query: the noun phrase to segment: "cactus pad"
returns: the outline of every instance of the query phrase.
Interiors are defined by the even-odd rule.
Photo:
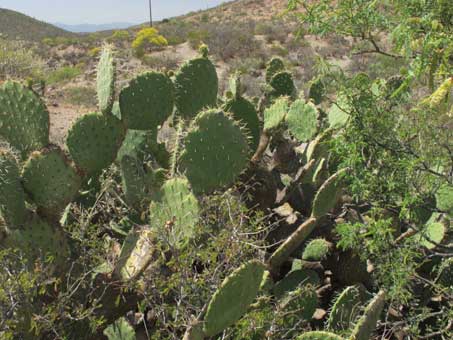
[[[310,320],[315,312],[318,305],[318,298],[315,289],[311,286],[306,286],[304,287],[300,287],[290,292],[284,297],[280,307],[286,313],[286,319],[292,316],[290,315],[297,311],[297,315],[293,315],[292,317],[296,316],[298,320],[302,319],[306,320]]]
[[[297,338],[297,340],[347,340],[340,336],[333,333],[326,332],[320,331],[313,331],[305,333]]]
[[[8,235],[5,241],[6,247],[16,248],[21,250],[30,262],[29,265],[33,268],[33,262],[39,259],[44,260],[49,256],[53,257],[56,262],[54,264],[62,264],[67,260],[68,250],[67,244],[63,232],[59,229],[54,228],[42,220],[36,215],[28,215],[28,219],[25,223],[23,228],[13,230],[10,235]]]
[[[375,328],[383,309],[385,302],[385,293],[381,290],[370,302],[365,309],[364,313],[355,326],[351,336],[351,340],[369,340],[371,337],[371,335]]]
[[[208,306],[206,314],[204,318],[204,332],[206,336],[213,336],[217,334],[233,324],[243,316],[257,295],[265,268],[264,264],[258,261],[250,261],[237,269],[225,279],[219,288],[213,296]]]
[[[22,175],[25,189],[33,201],[42,211],[50,213],[53,215],[62,211],[76,196],[81,184],[81,179],[65,157],[61,150],[55,147],[40,151],[34,152],[27,161],[24,166]]]
[[[117,161],[121,162],[122,158],[126,156],[132,157],[143,162],[148,159],[152,149],[151,145],[156,139],[157,132],[149,131],[135,130],[129,129],[126,133],[124,140],[118,152],[117,157]]]
[[[270,60],[270,61],[267,66],[266,73],[266,82],[269,83],[275,74],[284,70],[286,68],[285,67],[283,62],[281,58],[275,57]]]
[[[346,100],[339,96],[338,103],[333,103],[327,113],[329,125],[332,128],[336,129],[341,128],[346,125],[350,117],[347,111],[349,108],[348,104],[347,104]]]
[[[175,101],[177,109],[180,115],[185,118],[192,118],[201,110],[207,107],[216,105],[218,89],[218,79],[215,67],[209,59],[204,57],[195,59],[189,61],[183,65],[175,77]]]
[[[22,157],[25,158],[33,151],[38,150],[46,146],[49,142],[49,114],[42,100],[33,92],[19,83],[7,81],[0,90],[0,136],[4,138],[11,146],[21,152]]]
[[[270,131],[275,129],[279,127],[281,123],[285,120],[288,110],[288,98],[284,97],[286,98],[281,98],[277,99],[273,105],[264,111],[264,130]]]
[[[329,242],[328,242],[324,239],[315,239],[311,241],[310,241],[305,248],[302,257],[302,259],[308,261],[320,261],[324,259],[328,254],[330,250],[331,246]]]
[[[336,299],[329,314],[327,322],[327,328],[330,330],[341,332],[349,329],[360,313],[362,304],[364,301],[365,296],[364,287],[357,285],[353,286],[350,286],[344,289]]]
[[[105,114],[109,114],[111,113],[114,100],[115,80],[116,74],[115,65],[114,61],[112,47],[106,46],[103,50],[98,64],[97,71],[97,93],[98,105],[101,112]]]
[[[181,164],[186,171],[186,175],[193,189],[197,193],[206,193],[223,186],[231,185],[240,173],[244,170],[247,165],[249,153],[248,140],[240,127],[229,117],[221,111],[213,110],[209,110],[200,113],[195,119],[188,134],[185,139],[185,149],[181,156]]]
[[[438,275],[436,279],[436,282],[445,287],[448,287],[453,288],[453,258],[447,258],[449,259],[444,259],[441,264],[438,271]]]
[[[325,86],[321,80],[322,79],[316,79],[311,85],[309,89],[309,97],[313,102],[315,105],[319,105],[323,100],[325,96],[326,92]]]
[[[317,161],[323,158],[327,158],[329,150],[329,141],[333,133],[333,129],[328,129],[321,134],[316,137],[308,146],[306,155],[307,157],[307,162],[313,159]]]
[[[251,151],[255,151],[257,149],[259,142],[261,133],[260,128],[260,123],[257,112],[254,105],[250,101],[245,98],[241,97],[235,97],[226,103],[224,107],[224,111],[232,113],[234,119],[240,122],[244,125],[246,131],[251,138],[249,145],[250,145]]]
[[[343,174],[348,170],[342,169],[330,177],[319,189],[314,199],[313,204],[312,213],[312,217],[319,218],[327,214],[331,210],[333,209],[337,202],[338,196],[342,188],[342,178]]]
[[[453,185],[445,184],[444,185],[440,187],[436,194],[436,204],[438,209],[445,212],[451,216],[453,217]]]
[[[26,210],[25,205],[25,194],[22,186],[17,162],[13,155],[7,152],[0,151],[0,214],[11,229],[12,228],[17,227],[23,224],[25,221]]]
[[[298,287],[307,285],[316,286],[320,285],[320,279],[318,275],[315,271],[307,269],[300,269],[289,272],[283,279],[276,283],[274,287],[273,292],[276,298],[282,298],[286,294],[297,289]]]
[[[135,331],[133,328],[124,317],[122,317],[114,322],[114,323],[108,326],[102,333],[110,340],[136,340],[136,336]]]
[[[285,71],[277,73],[273,76],[270,82],[270,84],[274,91],[273,90],[273,95],[278,96],[291,96],[295,94],[296,88],[291,73]]]
[[[414,239],[420,243],[423,246],[429,249],[434,249],[437,243],[441,243],[444,238],[447,231],[443,221],[441,219],[441,214],[437,213],[433,213],[431,217],[427,222],[424,227],[419,233],[414,236]],[[429,241],[435,242],[433,243]]]
[[[315,106],[311,102],[307,103],[303,100],[299,99],[294,102],[291,106],[288,112],[286,119],[290,133],[299,141],[302,142],[306,142],[312,139],[316,135],[318,128],[318,112]]]
[[[122,122],[112,115],[104,115],[97,113],[91,113],[80,117],[71,128],[68,134],[67,141],[67,146],[72,158],[78,167],[89,175],[98,173],[110,165],[116,159],[118,151],[123,141],[125,134],[125,130]]]
[[[160,202],[153,202],[150,207],[151,213],[151,225],[160,228],[171,225],[171,234],[170,241],[174,244],[190,239],[194,233],[194,229],[198,221],[199,213],[199,206],[196,198],[191,191],[187,179],[181,178],[174,178],[165,182],[161,189],[161,198]]]
[[[137,77],[130,82],[128,87],[124,88],[120,94],[120,108],[122,119],[125,123],[128,129],[143,130],[156,130],[159,125],[163,124],[173,111],[174,101],[174,88],[170,79],[165,74],[154,72],[148,72]]]

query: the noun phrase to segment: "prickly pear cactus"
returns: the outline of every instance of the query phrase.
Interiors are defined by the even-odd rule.
[[[215,67],[207,57],[202,57],[188,61],[182,66],[176,75],[174,80],[175,86],[175,101],[178,112],[182,117],[188,119],[192,118],[201,110],[208,107],[212,107],[216,105],[218,90],[218,79]]]
[[[114,100],[115,80],[116,76],[115,63],[113,55],[113,49],[109,46],[105,46],[103,50],[98,64],[97,71],[97,80],[96,84],[97,88],[97,92],[98,106],[101,112],[105,114],[109,114],[111,113]]]
[[[205,339],[205,335],[203,331],[203,324],[200,322],[194,322],[187,330],[184,335],[183,340],[203,340]]]
[[[11,229],[22,225],[25,221],[26,214],[25,201],[25,194],[23,189],[16,159],[10,152],[4,151],[0,151],[0,215]]]
[[[134,280],[142,274],[147,269],[153,258],[154,254],[154,244],[153,244],[155,237],[154,233],[147,226],[140,230],[131,230],[124,241],[115,270],[115,275],[125,282]]]
[[[126,156],[135,158],[143,162],[148,158],[152,151],[152,143],[155,143],[157,132],[150,131],[134,130],[129,129],[126,133],[124,140],[118,152],[117,157],[117,161],[121,162],[122,158]]]
[[[163,124],[173,111],[174,101],[174,87],[172,81],[165,74],[154,72],[148,72],[137,77],[130,82],[128,86],[123,89],[120,94],[120,105],[121,117],[128,129],[143,130],[156,130],[159,125]]]
[[[219,288],[213,296],[208,306],[204,320],[204,332],[207,337],[216,335],[233,324],[243,316],[247,310],[249,306],[257,296],[265,268],[264,264],[258,261],[250,261],[237,269],[225,279]]]
[[[327,158],[329,150],[329,141],[332,137],[333,131],[332,129],[328,129],[316,137],[308,146],[306,154],[307,158],[307,162],[313,159],[317,161],[321,160],[323,158]]]
[[[333,333],[326,332],[320,331],[313,331],[305,333],[297,338],[297,340],[347,340],[340,336]]]
[[[231,185],[237,177],[247,166],[249,154],[248,139],[245,133],[235,121],[221,111],[215,110],[208,110],[197,115],[184,141],[185,149],[180,158],[181,164],[192,187],[196,193],[207,193],[221,187]]]
[[[353,286],[349,286],[342,291],[335,300],[328,317],[326,328],[333,331],[342,332],[349,330],[360,313],[362,304],[364,303],[365,292],[363,287],[358,285]]]
[[[49,142],[49,114],[43,102],[33,91],[16,82],[7,81],[0,89],[0,136],[4,139],[15,149],[21,153],[22,158],[26,158],[32,151],[38,150],[46,146]]]
[[[283,61],[279,58],[277,57],[273,57],[269,62],[267,66],[266,73],[266,83],[270,83],[274,75],[284,70],[285,68]]]
[[[315,239],[309,242],[306,246],[303,253],[302,258],[303,260],[310,261],[320,261],[324,259],[328,254],[329,253],[331,248],[331,244],[327,241],[325,239],[319,238],[320,239]]]
[[[122,317],[106,328],[103,333],[109,340],[136,340],[136,335],[134,330],[132,327],[124,317]]]
[[[371,335],[375,328],[384,307],[385,301],[385,291],[380,291],[370,302],[365,309],[364,313],[355,326],[351,336],[351,340],[369,340],[371,337]]]
[[[258,146],[261,134],[260,123],[257,112],[254,105],[250,101],[245,98],[235,96],[225,104],[224,109],[226,112],[230,112],[233,116],[233,118],[243,124],[248,135],[251,137],[250,142],[250,147],[252,152],[256,150]]]
[[[112,115],[104,115],[97,113],[91,113],[83,116],[78,119],[69,131],[66,144],[73,160],[80,169],[87,174],[92,175],[98,173],[110,165],[117,158],[117,153],[121,146],[125,135],[125,130],[122,122]]]
[[[271,87],[273,88],[273,93],[271,93],[275,96],[293,96],[296,90],[296,88],[291,73],[285,71],[277,73],[273,76],[270,82]]]
[[[453,185],[447,184],[443,184],[439,189],[436,194],[436,205],[438,209],[448,214],[453,217]]]
[[[316,291],[313,286],[310,285],[306,286],[300,287],[288,293],[282,300],[280,307],[280,309],[286,313],[286,319],[290,318],[292,313],[297,312],[297,314],[292,316],[297,318],[298,320],[302,319],[306,320],[310,320],[315,312],[318,305],[318,299]]]
[[[445,287],[453,288],[453,258],[451,258],[443,260],[439,268],[438,273],[436,280],[436,282]]]
[[[446,222],[441,214],[437,213],[433,213],[429,220],[428,220],[423,228],[419,233],[414,236],[414,240],[418,242],[423,246],[429,249],[434,249],[438,243],[441,243],[445,236],[447,231]]]
[[[153,202],[150,208],[151,224],[157,228],[163,228],[166,226],[170,226],[170,242],[175,245],[184,240],[188,240],[193,237],[194,232],[199,216],[199,206],[196,198],[191,191],[187,179],[183,178],[174,178],[165,182],[161,189],[161,198],[160,202]]]
[[[34,261],[39,260],[44,261],[50,257],[52,257],[56,266],[64,264],[67,259],[68,251],[66,240],[62,231],[58,228],[54,228],[34,214],[27,214],[27,219],[22,228],[12,230],[3,242],[4,248],[16,248],[23,252],[29,262],[30,269],[34,267]]]
[[[321,186],[317,192],[313,202],[312,213],[312,217],[319,218],[325,215],[331,210],[333,209],[337,202],[338,196],[342,188],[342,176],[346,173],[347,169],[342,169],[333,175]]]
[[[348,115],[349,106],[345,98],[340,96],[337,100],[337,103],[333,103],[327,113],[328,120],[330,128],[338,129],[344,127],[347,123],[350,117],[349,113]]]
[[[315,105],[319,105],[323,100],[324,99],[326,90],[324,85],[321,79],[315,79],[317,80],[313,81],[309,89],[309,97],[313,102]]]
[[[43,150],[34,152],[27,161],[24,166],[22,174],[24,186],[25,190],[40,210],[52,216],[57,216],[76,196],[81,185],[81,179],[74,168],[71,165],[61,150],[57,147],[52,147]]]
[[[318,128],[318,112],[315,106],[311,103],[306,103],[304,100],[300,99],[294,102],[291,106],[288,112],[286,119],[289,131],[298,141],[302,142],[306,142],[312,139],[316,135]]]
[[[316,286],[320,285],[320,279],[318,275],[315,271],[307,269],[300,269],[291,271],[281,280],[276,283],[273,289],[273,293],[278,300],[288,293],[297,289],[298,287],[307,285]]]
[[[264,111],[264,130],[271,131],[279,127],[284,121],[286,117],[288,110],[288,98],[284,97],[285,98],[280,98],[275,101],[275,103]]]

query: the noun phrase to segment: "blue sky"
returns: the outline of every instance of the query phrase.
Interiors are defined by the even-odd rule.
[[[148,0],[0,0],[0,8],[6,8],[18,11],[43,21],[52,22],[58,22],[68,24],[81,24],[85,23],[98,24],[116,22],[124,22],[141,23],[147,21],[149,16],[148,7]],[[224,2],[224,0],[152,0],[153,4],[153,15],[156,20],[184,14],[191,11],[212,7]]]

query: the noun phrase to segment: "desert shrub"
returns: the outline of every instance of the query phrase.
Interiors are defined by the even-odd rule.
[[[167,40],[161,35],[159,33],[155,28],[151,27],[147,27],[139,31],[136,36],[134,41],[132,43],[132,48],[137,56],[141,57],[145,54],[146,50],[153,46],[158,46],[156,47],[165,46],[168,44]]]
[[[71,80],[82,74],[82,69],[78,66],[63,66],[49,73],[47,77],[47,82],[48,84],[52,84],[70,81]]]
[[[129,31],[125,30],[116,30],[109,38],[110,41],[115,42],[120,42],[127,41],[130,39],[130,35]]]
[[[23,47],[20,43],[0,39],[0,81],[9,78],[16,78],[14,79],[23,78],[32,78],[36,79],[42,77],[44,72],[44,63],[31,49]]]
[[[149,67],[153,69],[159,70],[163,70],[167,71],[170,70],[174,70],[178,67],[179,63],[179,60],[171,54],[169,53],[164,53],[164,54],[144,56],[142,59],[142,63]]]
[[[91,49],[87,52],[87,53],[89,57],[93,58],[99,55],[101,51],[101,48],[99,47],[95,47]]]
[[[89,107],[95,107],[97,103],[97,99],[95,90],[91,87],[69,87],[64,91],[65,101],[71,104],[75,105],[79,105]]]
[[[162,22],[159,26],[159,31],[167,40],[169,45],[175,45],[183,43],[188,40],[188,33],[193,29],[193,25],[187,22],[180,20],[171,20],[166,22]]]

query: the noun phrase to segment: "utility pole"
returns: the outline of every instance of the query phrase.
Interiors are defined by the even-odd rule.
[[[149,0],[149,4],[150,20],[150,27],[153,27],[152,11],[152,0]]]

